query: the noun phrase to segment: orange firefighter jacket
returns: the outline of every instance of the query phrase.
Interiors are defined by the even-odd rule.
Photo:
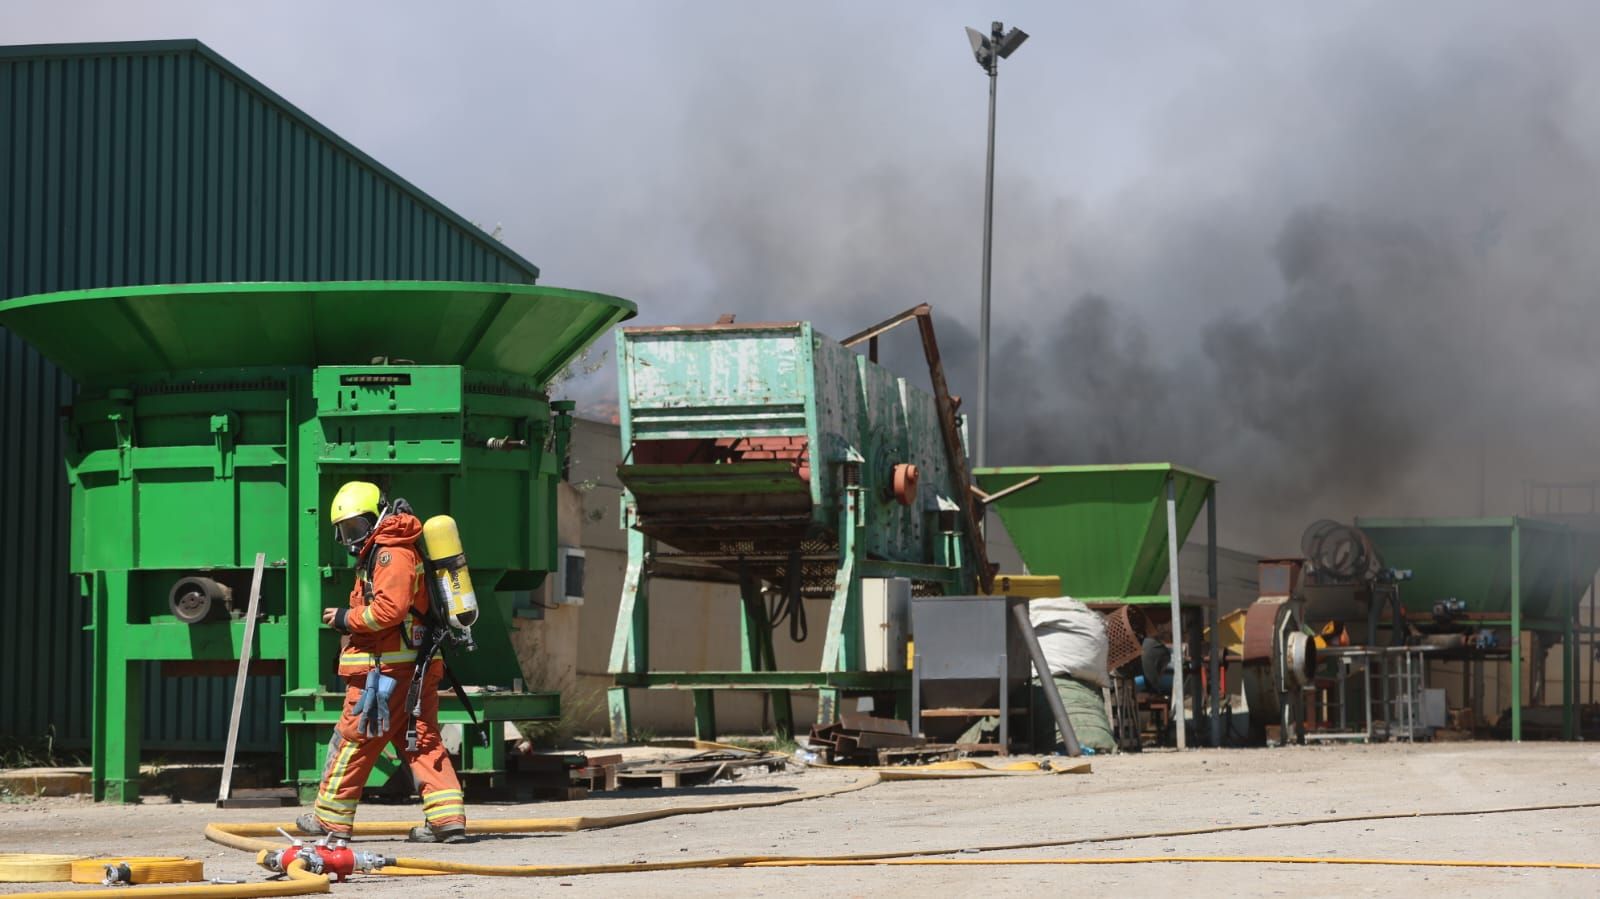
[[[419,629],[430,605],[420,551],[415,547],[423,529],[416,516],[399,512],[382,519],[358,561],[357,578],[349,598],[349,608],[339,612],[334,621],[334,628],[350,635],[340,656],[338,672],[341,676],[364,676],[375,663],[390,676],[394,667],[415,665],[417,633],[405,633],[408,628]],[[370,603],[364,585],[370,571]]]

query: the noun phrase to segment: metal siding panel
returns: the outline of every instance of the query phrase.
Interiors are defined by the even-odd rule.
[[[0,542],[0,597],[9,625],[0,629],[0,653],[6,660],[0,668],[9,683],[27,686],[9,692],[9,702],[0,703],[0,740],[72,742],[73,736],[87,734],[88,639],[82,628],[86,622],[87,604],[76,601],[67,572],[67,500],[60,460],[62,445],[56,409],[70,400],[72,385],[59,371],[14,335],[0,329],[0,373],[4,373],[0,426],[0,444],[5,458],[17,461],[24,476],[6,478],[0,493],[0,513],[6,521],[29,523],[11,538]]]
[[[446,210],[357,153],[297,110],[193,43],[123,49],[104,44],[82,53],[0,57],[0,189],[0,298],[57,290],[126,284],[232,280],[473,279],[533,280],[537,272],[486,238],[474,236]],[[70,515],[58,407],[70,404],[76,385],[19,338],[0,328],[0,458],[22,462],[18,474],[0,483],[2,520],[36,522],[16,539],[0,541],[0,615],[12,624],[0,630],[0,670],[14,683],[36,683],[0,705],[0,739],[39,740],[53,729],[56,745],[87,746],[92,708],[88,606],[68,574]],[[153,675],[147,683],[145,746],[151,750],[210,749],[221,744],[232,678],[162,679]],[[281,752],[281,676],[251,679],[241,745],[250,751]]]

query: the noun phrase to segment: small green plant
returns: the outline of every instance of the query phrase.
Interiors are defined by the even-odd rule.
[[[605,701],[604,694],[599,692],[571,698],[564,697],[561,706],[561,718],[553,721],[532,721],[516,722],[517,731],[536,748],[557,748],[570,744],[576,737],[587,734],[588,722],[597,716],[603,716]],[[543,685],[531,685],[530,689],[539,690]]]
[[[11,741],[0,744],[0,769],[10,769],[40,767],[67,767],[83,765],[86,761],[79,753],[60,753],[55,743],[56,736],[53,724],[45,733],[35,740],[25,742]]]
[[[775,733],[768,733],[760,736],[746,737],[732,737],[723,739],[719,741],[729,745],[754,751],[768,751],[791,755],[798,747],[798,743],[791,737],[782,737]]]

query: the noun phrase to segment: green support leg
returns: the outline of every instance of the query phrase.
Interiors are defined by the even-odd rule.
[[[489,773],[493,775],[492,785],[497,785],[504,779],[506,768],[506,752],[504,740],[495,738],[501,726],[501,722],[489,722],[488,726],[491,734],[488,745],[484,745],[480,735],[480,729],[469,724],[463,726],[461,749],[462,769],[469,773]]]
[[[822,725],[829,724],[837,720],[843,692],[836,688],[820,688],[818,692],[817,724]]]
[[[325,576],[332,573],[318,564],[325,535],[317,459],[326,447],[313,393],[311,376],[307,373],[291,377],[285,427],[292,437],[287,446],[289,457],[286,472],[292,499],[286,512],[301,517],[298,526],[291,525],[286,590],[287,639],[284,684],[285,694],[314,694],[323,689],[330,676],[338,650],[337,635],[321,625]],[[284,727],[286,781],[297,784],[303,799],[314,800],[333,729],[330,725],[301,725]],[[286,714],[289,698],[283,700]],[[341,597],[336,605],[345,605]]]
[[[741,671],[777,670],[771,625],[766,606],[758,584],[748,577],[741,580]],[[793,718],[790,694],[788,690],[771,690],[766,693],[771,707],[775,731],[780,739],[793,739]]]
[[[608,669],[611,674],[632,673],[643,674],[649,672],[649,616],[647,564],[655,542],[634,528],[627,530],[628,560]],[[613,739],[627,741],[631,733],[631,707],[625,687],[614,687],[609,692],[608,706]],[[632,519],[631,509],[627,519]]]
[[[93,794],[97,801],[133,803],[139,799],[139,762],[143,717],[143,662],[128,659],[117,652],[109,635],[113,628],[128,621],[129,574],[124,571],[107,571],[95,577],[94,599],[95,693],[92,749],[93,761]]]
[[[300,805],[310,805],[315,801],[319,792],[321,776],[326,766],[329,748],[327,739],[318,744],[312,740],[310,735],[322,729],[303,725],[285,725],[287,782],[294,786]]]
[[[299,765],[294,773],[292,782],[300,805],[310,805],[314,803],[320,791],[320,775],[326,764],[327,747],[325,743],[320,751],[314,754],[314,765]]]
[[[707,741],[714,741],[718,738],[715,718],[714,691],[703,689],[693,690],[695,730],[696,739]]]
[[[628,742],[632,739],[631,720],[631,705],[628,687],[617,686],[608,689],[608,719],[610,723],[612,740]]]
[[[860,668],[862,650],[860,583],[858,575],[861,518],[859,513],[861,490],[857,485],[846,489],[839,528],[839,559],[820,669],[824,671],[851,671]],[[836,690],[820,690],[816,723],[824,725],[836,720],[840,710],[840,693]]]
[[[824,671],[855,671],[861,662],[860,589],[858,571],[859,565],[860,487],[849,487],[844,500],[839,531],[839,558],[820,669]]]
[[[1521,590],[1520,524],[1514,521],[1512,525],[1510,555],[1511,623],[1511,737],[1513,742],[1522,742],[1522,658]]]

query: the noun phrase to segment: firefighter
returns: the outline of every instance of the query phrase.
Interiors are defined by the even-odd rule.
[[[336,537],[357,559],[357,577],[346,608],[325,608],[322,622],[349,637],[339,659],[338,672],[347,683],[344,708],[332,738],[314,810],[295,821],[300,831],[349,837],[364,785],[383,748],[391,742],[413,775],[422,798],[425,823],[411,830],[408,841],[455,843],[465,839],[465,809],[461,785],[440,737],[438,719],[439,687],[444,671],[442,658],[433,657],[422,679],[421,712],[412,722],[406,691],[415,674],[416,647],[422,643],[429,610],[429,598],[418,541],[423,526],[402,501],[389,504],[375,484],[353,481],[343,485],[332,500],[331,515]],[[415,750],[407,749],[407,727],[415,727]]]

